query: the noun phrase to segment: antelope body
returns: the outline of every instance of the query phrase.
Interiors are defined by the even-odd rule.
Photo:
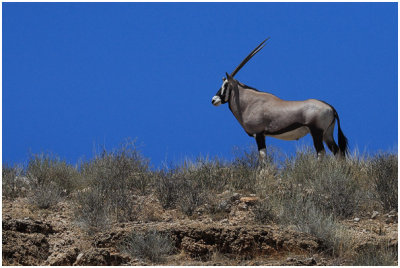
[[[310,133],[313,139],[314,146],[318,157],[324,155],[325,151],[323,141],[334,155],[345,156],[348,150],[348,142],[340,127],[339,117],[335,109],[330,105],[325,102],[314,99],[310,99],[303,101],[289,101],[283,100],[272,94],[259,91],[243,84],[233,77],[248,60],[264,47],[266,39],[244,59],[231,75],[226,72],[226,78],[223,78],[223,83],[220,89],[212,99],[212,104],[217,106],[228,102],[230,110],[248,135],[255,137],[261,159],[265,158],[266,153],[265,136],[268,136],[284,140],[297,140]],[[338,141],[339,145],[337,145],[333,137],[334,128],[336,120],[338,124]]]

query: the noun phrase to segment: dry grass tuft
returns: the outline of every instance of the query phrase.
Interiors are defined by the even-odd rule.
[[[174,245],[174,241],[168,235],[155,230],[151,230],[143,233],[138,233],[134,232],[130,233],[126,239],[121,243],[120,247],[122,251],[130,255],[131,257],[140,259],[145,260],[147,259],[153,262],[158,263],[164,261],[165,257],[173,253],[175,249]]]
[[[389,211],[394,209],[397,210],[398,206],[398,159],[397,155],[385,153],[380,153],[372,158],[370,161],[370,171],[369,173],[373,180],[374,184],[374,189],[376,192],[381,204],[385,211]]]

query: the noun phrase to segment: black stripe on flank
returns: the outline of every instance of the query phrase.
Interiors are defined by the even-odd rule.
[[[277,131],[272,132],[268,131],[264,131],[264,135],[278,135],[286,133],[297,129],[301,127],[306,126],[300,123],[293,123],[293,124],[288,126],[288,127],[283,128]]]

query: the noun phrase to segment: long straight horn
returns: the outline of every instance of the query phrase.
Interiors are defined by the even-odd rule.
[[[268,37],[262,42],[246,57],[236,68],[231,74],[232,78],[251,58],[263,48],[266,44],[264,44],[266,41],[270,39],[270,37]]]

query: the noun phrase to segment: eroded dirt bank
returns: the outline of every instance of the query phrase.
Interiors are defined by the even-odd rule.
[[[76,223],[69,203],[63,202],[50,210],[35,210],[22,198],[12,202],[3,200],[3,217],[2,221],[3,233],[3,265],[150,265],[154,264],[169,265],[328,265],[339,265],[348,264],[347,259],[338,259],[326,252],[324,244],[318,239],[309,234],[296,231],[295,228],[279,226],[275,224],[256,224],[253,220],[252,203],[243,198],[233,204],[228,219],[217,220],[207,217],[187,218],[176,215],[174,211],[160,210],[158,221],[135,221],[110,225],[106,230],[90,235],[80,229]],[[390,241],[390,247],[397,247],[397,214],[395,220],[385,215],[368,217],[342,222],[358,239],[355,245],[360,250],[365,247],[378,246],[381,241]],[[175,251],[158,264],[146,259],[133,257],[122,250],[121,243],[133,232],[143,232],[150,230],[155,230],[169,235],[173,241]]]

